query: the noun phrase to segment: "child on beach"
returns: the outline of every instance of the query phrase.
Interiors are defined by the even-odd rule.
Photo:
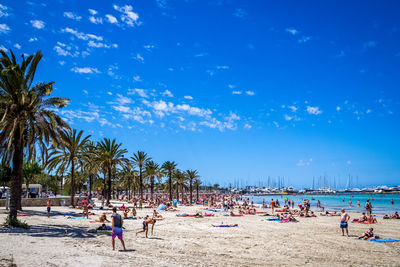
[[[349,237],[348,228],[348,222],[350,218],[349,214],[347,212],[346,213],[344,208],[341,209],[341,210],[340,227],[342,231],[342,236],[344,236],[344,230],[346,230],[347,237]]]
[[[49,218],[50,217],[51,205],[51,200],[50,197],[47,201],[46,205],[47,207],[47,217]]]

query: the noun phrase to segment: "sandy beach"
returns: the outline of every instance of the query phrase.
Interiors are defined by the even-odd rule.
[[[222,212],[216,212],[214,217],[196,218],[180,218],[175,214],[190,213],[203,210],[201,205],[191,207],[179,207],[177,212],[160,212],[166,219],[156,223],[154,235],[146,239],[143,233],[135,237],[135,232],[141,229],[143,220],[124,220],[124,237],[128,251],[123,253],[121,243],[116,239],[116,251],[111,250],[111,237],[106,234],[91,234],[86,231],[98,227],[100,223],[89,223],[99,217],[94,215],[86,219],[67,219],[68,216],[58,215],[46,218],[44,207],[26,207],[23,213],[36,214],[28,217],[18,217],[32,226],[30,230],[0,228],[0,265],[8,266],[12,262],[19,266],[131,266],[137,264],[144,266],[228,266],[309,265],[340,266],[363,265],[400,266],[400,243],[378,243],[358,240],[357,236],[367,230],[369,225],[349,223],[350,237],[341,237],[338,217],[299,218],[299,223],[281,223],[273,221],[266,221],[266,217],[258,215],[247,215],[243,217],[225,217]],[[400,239],[400,220],[384,220],[378,217],[378,224],[374,225],[375,234],[383,238],[391,238]],[[80,210],[63,207],[52,207],[53,214],[79,214]],[[239,224],[237,228],[214,228],[211,224]],[[151,215],[152,209],[138,210],[138,216]],[[4,221],[7,213],[3,208],[0,212],[0,220]],[[357,218],[360,214],[350,214],[352,218]],[[102,211],[95,211],[97,215]]]

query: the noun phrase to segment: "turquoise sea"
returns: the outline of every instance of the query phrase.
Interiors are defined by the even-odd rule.
[[[282,207],[286,198],[295,201],[295,208],[297,204],[302,203],[305,199],[309,199],[311,204],[311,208],[317,211],[316,205],[318,200],[320,200],[321,206],[325,206],[325,210],[331,210],[338,211],[342,208],[344,208],[348,211],[355,212],[364,212],[366,200],[369,198],[373,207],[373,213],[382,214],[392,214],[396,211],[400,212],[400,194],[383,194],[349,194],[327,195],[280,195],[258,196],[244,196],[244,198],[248,198],[256,204],[262,204],[263,198],[268,205],[272,198],[280,200],[279,201]],[[349,201],[352,200],[352,205],[350,208]],[[357,201],[360,201],[360,206],[357,205]],[[392,205],[391,201],[393,198],[394,204]]]

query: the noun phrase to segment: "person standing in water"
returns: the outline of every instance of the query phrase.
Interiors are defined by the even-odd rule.
[[[358,207],[360,207],[360,200],[358,200],[357,203]]]
[[[349,207],[353,206],[352,205],[352,201],[350,200],[349,200]]]
[[[366,205],[365,205],[367,216],[370,216],[372,213],[372,205],[370,201],[370,199],[367,199]]]
[[[394,205],[394,199],[392,199],[391,202],[392,205]]]

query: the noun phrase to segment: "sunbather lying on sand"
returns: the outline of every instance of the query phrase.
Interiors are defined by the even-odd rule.
[[[110,222],[107,218],[106,214],[104,212],[103,215],[100,216],[98,220],[94,221],[97,222],[102,222],[100,223],[106,222]]]
[[[359,239],[363,239],[366,240],[374,236],[373,229],[374,228],[368,228],[370,229],[363,234],[364,235],[359,236]]]

